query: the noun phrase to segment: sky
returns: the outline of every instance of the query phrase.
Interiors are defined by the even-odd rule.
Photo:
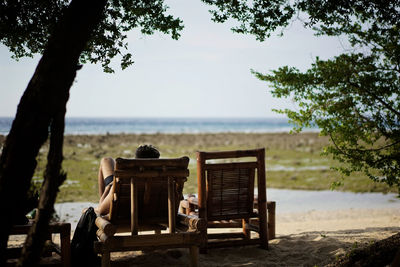
[[[100,64],[87,64],[78,72],[77,77],[70,91],[70,98],[67,105],[67,117],[230,117],[252,117],[261,118],[282,117],[271,110],[296,107],[289,99],[277,99],[272,97],[267,83],[259,80],[250,72],[251,68],[264,74],[285,65],[293,66],[305,71],[318,56],[323,59],[328,59],[343,52],[341,41],[335,37],[314,37],[312,31],[303,28],[299,22],[292,24],[285,32],[282,38],[274,34],[263,42],[256,41],[254,36],[231,33],[229,24],[217,24],[211,21],[208,11],[209,7],[199,1],[189,0],[168,0],[167,5],[171,7],[168,12],[183,19],[185,27],[178,42],[160,33],[149,36],[142,35],[137,31],[128,32],[129,51],[133,54],[134,64],[123,71],[118,68],[118,61],[114,60],[116,73],[108,74],[103,72]],[[11,117],[15,116],[18,103],[40,59],[40,55],[30,58],[24,58],[17,61],[11,59],[11,54],[4,45],[0,44],[0,116]]]

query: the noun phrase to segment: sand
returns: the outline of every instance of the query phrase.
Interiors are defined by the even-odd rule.
[[[276,226],[277,238],[269,242],[269,250],[262,250],[254,246],[218,249],[210,249],[208,254],[200,254],[200,266],[323,266],[332,262],[339,256],[348,252],[353,248],[365,246],[374,241],[383,239],[400,231],[400,209],[394,208],[383,208],[379,209],[348,209],[329,211],[312,210],[305,212],[296,212],[276,213]],[[174,249],[169,251],[137,252],[120,252],[112,254],[112,266],[157,266],[161,264],[165,266],[188,266],[188,249]],[[77,211],[91,203],[77,203],[63,206],[63,213],[68,215],[69,221],[73,223],[77,220]],[[21,236],[14,237],[10,243],[14,245],[21,242]],[[59,241],[55,237],[55,242]]]
[[[290,213],[277,215],[277,238],[269,242],[269,250],[262,250],[254,246],[246,247],[215,249],[210,249],[208,254],[200,254],[200,266],[323,266],[332,262],[339,256],[356,247],[361,247],[394,234],[400,231],[400,211],[396,209],[388,209],[376,210],[367,209],[363,210],[345,210],[325,212],[321,211],[316,211],[301,213]],[[173,250],[168,252],[160,251],[148,253],[132,252],[116,253],[112,256],[113,266],[156,266],[162,264],[166,266],[187,266],[188,258],[188,252],[184,250]]]
[[[388,209],[374,210],[370,209],[350,210],[332,211],[316,211],[296,213],[277,214],[277,238],[270,241],[268,251],[253,247],[247,247],[216,249],[210,249],[207,255],[200,254],[200,266],[323,266],[332,262],[339,256],[347,252],[352,248],[364,246],[394,234],[400,231],[400,209]],[[168,266],[186,266],[188,261],[188,253],[184,250],[178,250],[182,253],[160,251],[151,253],[115,253],[112,259],[116,266],[155,266],[161,264]]]

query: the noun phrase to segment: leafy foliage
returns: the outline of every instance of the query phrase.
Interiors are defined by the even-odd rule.
[[[255,0],[251,1],[243,0],[201,0],[214,8],[210,10],[214,22],[223,23],[230,20],[238,23],[232,29],[234,32],[255,35],[257,40],[264,41],[273,32],[277,29],[286,27],[294,20],[300,18],[300,14],[306,16],[304,20],[305,26],[312,26],[317,23],[321,23],[325,29],[335,25],[350,26],[355,19],[362,23],[374,21],[394,24],[400,20],[399,9],[399,0],[390,1],[386,0],[374,0],[370,1],[360,0],[351,1],[345,0],[332,1],[324,0],[300,0],[296,1],[280,0]]]
[[[179,18],[175,18],[171,15],[166,14],[167,8],[164,4],[164,0],[113,0],[108,2],[106,9],[104,13],[104,18],[94,34],[80,58],[81,63],[101,63],[105,72],[114,72],[110,66],[111,60],[117,56],[121,56],[121,68],[124,69],[133,63],[132,58],[132,54],[127,51],[126,33],[134,28],[139,28],[143,34],[152,34],[156,31],[171,35],[173,39],[178,39],[180,35],[179,33],[183,28],[182,22]],[[5,0],[0,3],[0,42],[7,46],[13,54],[13,57],[17,59],[26,56],[32,56],[37,53],[42,53],[53,30],[56,23],[60,18],[68,5],[70,1],[66,0],[46,1],[41,0],[21,1]]]
[[[251,1],[243,0],[235,0],[231,1],[227,0],[201,0],[205,3],[215,7],[215,9],[209,10],[213,17],[212,20],[219,23],[223,23],[231,19],[239,22],[239,25],[233,27],[231,31],[238,33],[250,34],[255,35],[257,40],[264,41],[275,29],[287,26],[296,11],[295,6],[291,5],[290,1],[282,0],[270,0],[272,1],[258,0]]]
[[[304,2],[299,6],[310,11],[311,20],[307,24],[313,26],[318,35],[347,36],[351,46],[350,50],[330,60],[323,61],[318,58],[309,70],[302,72],[295,68],[286,66],[265,75],[258,72],[253,72],[257,78],[266,81],[273,86],[272,94],[277,98],[290,97],[298,104],[298,110],[278,110],[278,112],[286,114],[295,125],[295,130],[301,131],[303,127],[319,126],[322,135],[330,136],[332,143],[324,152],[333,154],[336,159],[347,164],[338,169],[348,175],[353,171],[364,171],[372,180],[398,187],[400,194],[400,37],[399,2],[376,3],[359,1],[353,2],[342,1],[342,6],[331,6],[338,3],[318,1],[319,6],[312,2]]]

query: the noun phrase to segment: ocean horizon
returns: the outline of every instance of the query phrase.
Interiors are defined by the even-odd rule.
[[[289,132],[293,127],[288,122],[288,118],[155,118],[139,117],[135,118],[91,117],[66,117],[65,134],[70,135],[76,135],[85,134],[90,135],[113,134],[144,134],[167,133],[171,134],[192,133],[214,133],[233,132],[258,133]],[[12,122],[14,118],[10,117],[0,117],[0,135],[7,135],[11,128]],[[311,131],[317,131],[317,129],[308,129]]]

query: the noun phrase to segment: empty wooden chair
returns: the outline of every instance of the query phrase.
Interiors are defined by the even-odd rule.
[[[265,149],[256,149],[252,150],[245,150],[214,152],[197,152],[197,161],[198,197],[190,196],[181,202],[181,209],[187,214],[197,214],[199,218],[204,219],[208,228],[234,228],[238,227],[243,228],[241,232],[210,233],[205,228],[202,233],[207,241],[203,247],[203,251],[210,247],[219,247],[239,245],[258,244],[264,249],[268,249],[268,239],[274,238],[275,234],[275,202],[268,202],[269,210],[269,229],[267,225],[267,206],[266,189],[265,166]],[[257,183],[258,193],[255,199],[255,176]],[[255,231],[259,234],[251,236],[251,231]]]
[[[152,249],[186,247],[190,249],[191,266],[197,266],[198,258],[198,249],[203,241],[199,230],[206,227],[203,220],[178,213],[179,202],[182,198],[182,192],[183,186],[189,174],[188,166],[189,158],[183,157],[175,159],[116,159],[114,183],[111,193],[113,197],[109,215],[97,218],[96,223],[99,228],[97,234],[99,241],[95,243],[95,251],[102,254],[102,266],[110,266],[110,252],[119,251],[147,250]],[[128,235],[115,235],[116,232],[128,232]],[[150,231],[150,234],[137,234],[142,231]],[[168,229],[168,233],[161,233],[163,229]]]

